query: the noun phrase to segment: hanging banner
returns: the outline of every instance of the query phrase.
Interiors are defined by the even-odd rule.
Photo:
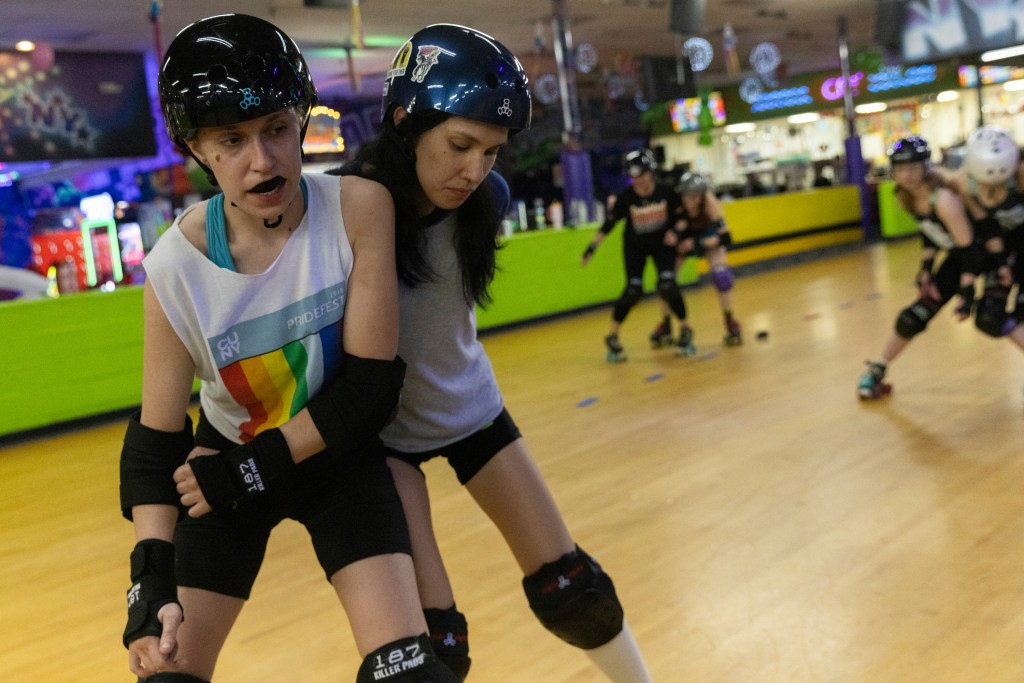
[[[142,54],[52,52],[45,59],[33,53],[0,52],[0,162],[11,163],[30,161],[141,157],[155,155],[154,122],[151,113]]]

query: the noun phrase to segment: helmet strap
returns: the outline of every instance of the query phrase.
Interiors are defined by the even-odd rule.
[[[190,157],[196,162],[206,175],[209,183],[214,187],[220,187],[211,169],[198,158],[187,145],[178,145],[185,149]]]

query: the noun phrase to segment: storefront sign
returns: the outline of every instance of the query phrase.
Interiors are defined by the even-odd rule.
[[[868,82],[867,91],[872,92],[879,92],[917,86],[931,83],[936,80],[937,69],[935,65],[925,64],[904,69],[900,67],[893,67],[884,69],[867,77]]]
[[[908,67],[885,67],[875,73],[855,72],[845,80],[840,75],[824,74],[797,76],[790,79],[793,83],[790,87],[762,92],[752,103],[745,103],[733,88],[726,92],[726,106],[731,123],[747,119],[740,112],[745,110],[757,116],[753,118],[764,118],[763,114],[773,112],[788,114],[837,106],[848,90],[854,98],[867,97],[871,94],[877,96],[896,96],[924,91],[934,87],[938,81],[945,79],[948,69],[940,68],[932,63]]]
[[[908,62],[917,62],[947,56],[1003,47],[1024,42],[1024,0],[916,0],[907,3],[902,37],[903,59]]]
[[[846,87],[846,83],[842,77],[833,77],[825,80],[821,87],[821,94],[824,99],[831,101],[839,99],[845,95]],[[857,72],[849,77],[849,87],[853,96],[859,94],[858,89],[860,84],[864,77],[863,72]]]

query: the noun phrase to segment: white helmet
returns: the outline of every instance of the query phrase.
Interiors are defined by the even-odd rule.
[[[994,185],[1004,183],[1012,177],[1016,171],[1019,160],[1019,150],[1010,133],[1004,128],[996,126],[982,126],[972,132],[968,139],[965,166],[970,177],[980,183]]]

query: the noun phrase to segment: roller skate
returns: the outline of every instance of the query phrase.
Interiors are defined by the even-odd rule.
[[[658,325],[652,332],[649,337],[651,344],[654,349],[670,346],[673,342],[670,319],[665,316]]]
[[[619,341],[617,334],[612,333],[603,338],[607,348],[607,361],[612,363],[625,362],[627,359],[624,349]]]
[[[858,385],[858,395],[861,400],[879,399],[892,393],[892,385],[884,381],[886,369],[886,365],[879,362],[867,361],[868,369],[861,375]]]
[[[688,326],[683,326],[680,331],[680,335],[675,348],[675,354],[681,356],[691,356],[695,354],[697,350],[693,342],[693,330]]]
[[[724,337],[724,342],[726,346],[738,346],[742,344],[741,325],[730,316],[725,319],[726,333]]]

